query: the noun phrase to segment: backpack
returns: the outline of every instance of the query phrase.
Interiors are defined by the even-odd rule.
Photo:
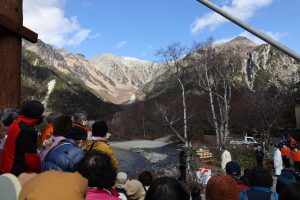
[[[84,152],[78,147],[77,147],[73,141],[68,139],[63,139],[65,140],[60,141],[57,145],[50,149],[42,162],[41,169],[41,171],[53,170],[62,171],[74,171],[75,164],[79,162],[83,157],[84,156]]]

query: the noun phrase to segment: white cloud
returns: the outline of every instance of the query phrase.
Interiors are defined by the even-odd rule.
[[[126,41],[122,41],[120,42],[116,45],[117,49],[121,49],[127,42]]]
[[[69,18],[65,17],[63,8],[65,4],[66,0],[25,0],[24,3],[24,25],[34,31],[38,33],[40,39],[56,47],[60,48],[66,46],[74,46],[78,45],[88,38],[91,30],[82,28],[78,22],[76,16]]]
[[[93,35],[89,35],[89,39],[95,39],[101,36],[101,33],[97,33]]]
[[[231,14],[238,18],[242,20],[246,20],[252,17],[258,9],[265,7],[271,4],[273,0],[231,0],[231,4],[227,1],[222,2],[223,6],[221,6],[222,8]],[[220,15],[214,12],[211,12],[206,14],[202,17],[197,19],[192,23],[190,32],[195,35],[205,29],[213,30],[218,26],[223,23],[227,22],[228,20]]]
[[[243,32],[235,36],[228,38],[221,39],[214,42],[215,44],[224,43],[229,41],[237,37],[238,36],[242,36],[246,37],[251,40],[257,44],[262,44],[267,43],[252,34],[246,31]],[[283,37],[287,36],[287,33],[278,32],[264,31],[262,29],[262,33],[263,32],[275,40],[278,41]]]
[[[263,32],[267,35],[274,39],[274,40],[278,41],[283,37],[287,36],[287,34],[285,33],[278,32],[274,32],[274,33],[270,31],[261,31]],[[252,34],[246,31],[245,31],[243,32],[242,33],[238,35],[240,36],[244,36],[248,38],[258,44],[260,44],[267,43],[265,42]]]

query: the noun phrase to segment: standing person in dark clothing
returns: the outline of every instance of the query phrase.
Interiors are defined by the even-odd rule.
[[[299,173],[300,171],[300,153],[299,148],[295,148],[292,152],[292,159],[294,163],[294,165],[295,171]]]
[[[258,167],[262,167],[263,165],[264,153],[261,147],[262,146],[258,146],[255,152],[255,153],[257,164]]]
[[[195,187],[194,185],[191,189],[191,200],[202,200],[201,195],[201,191],[200,187],[199,187],[195,185]]]
[[[296,177],[295,171],[294,171],[291,169],[283,169],[280,175],[278,176],[276,186],[276,191],[280,196],[280,194],[283,189],[284,188],[289,185],[297,182]]]
[[[251,169],[248,175],[249,180],[250,184],[250,188],[249,190],[245,190],[240,192],[240,200],[276,200],[278,199],[278,195],[277,193],[272,191],[273,181],[272,175],[269,172],[269,171],[261,167],[256,167]]]
[[[0,173],[11,173],[17,176],[23,172],[40,172],[40,159],[37,153],[37,132],[33,127],[41,123],[43,119],[42,115],[44,111],[44,106],[39,101],[31,100],[24,103],[21,108],[20,112],[20,116],[10,125],[7,131],[7,138],[3,149],[2,156],[1,160]]]

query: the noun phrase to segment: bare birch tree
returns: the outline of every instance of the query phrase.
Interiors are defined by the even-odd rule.
[[[181,135],[178,131],[175,130],[173,125],[174,121],[170,120],[163,111],[162,109],[160,110],[163,115],[164,120],[168,123],[171,129],[180,140],[184,142],[185,146],[189,146],[191,145],[188,137],[187,128],[188,127],[187,120],[187,110],[186,101],[185,86],[183,81],[184,69],[184,62],[182,59],[185,54],[185,49],[180,43],[176,42],[169,44],[166,48],[161,49],[157,51],[156,55],[162,58],[166,67],[167,67],[170,76],[177,81],[180,86],[182,94],[183,117],[183,124],[184,122],[183,131],[183,138]]]
[[[278,127],[278,123],[284,118],[284,113],[293,107],[294,101],[294,90],[298,81],[299,80],[299,75],[293,74],[290,79],[290,81],[286,83],[282,83],[278,89],[275,84],[271,84],[266,91],[258,91],[247,98],[247,102],[253,105],[256,111],[258,121],[257,125],[259,126],[261,132],[260,137],[261,142],[264,147],[269,145],[271,136],[271,132],[273,128]],[[298,77],[293,77],[297,75]]]
[[[220,50],[213,46],[213,39],[209,39],[204,43],[195,43],[193,46],[192,60],[192,64],[196,66],[197,78],[197,83],[200,88],[207,93],[209,98],[210,110],[210,116],[208,120],[215,131],[217,145],[220,146],[224,144],[229,133],[229,116],[230,106],[232,95],[232,89],[236,75],[240,72],[241,66],[242,64],[240,59],[233,52],[229,52],[225,50]]]
[[[289,109],[290,104],[287,102],[292,101],[288,99],[288,95],[281,92],[277,94],[271,97],[271,96],[267,97],[256,94],[253,100],[249,98],[249,102],[255,107],[257,113],[258,125],[260,128],[261,132],[260,137],[260,141],[263,145],[263,149],[265,149],[265,146],[268,146],[270,141],[271,133],[272,129],[275,127],[282,115],[285,109]]]

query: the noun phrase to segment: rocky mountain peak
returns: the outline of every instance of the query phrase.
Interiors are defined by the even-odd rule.
[[[299,81],[300,64],[293,59],[269,44],[265,44],[259,45],[245,37],[237,37],[227,42],[218,44],[213,47],[218,51],[226,51],[230,54],[238,55],[241,60],[241,64],[240,73],[235,77],[235,87],[246,87],[253,91],[260,91],[267,90],[270,86],[281,88]],[[162,94],[162,93],[172,87],[172,85],[168,77],[163,74],[145,85],[136,93],[142,97],[152,98]],[[195,56],[201,56],[201,51],[198,55],[193,52],[185,57],[186,60],[191,59],[189,67],[192,69]],[[187,81],[193,80],[194,75],[193,70],[189,70],[193,73],[188,74],[188,70],[186,70]]]
[[[115,81],[121,84],[127,85],[131,85],[135,87],[139,87],[145,84],[164,71],[163,67],[160,64],[131,57],[123,57],[117,56],[110,54],[103,54],[94,57],[89,61],[90,65],[94,67],[99,71],[105,75],[109,77]]]
[[[233,52],[235,52],[241,55],[241,57],[245,58],[245,60],[248,56],[248,53],[252,52],[258,45],[254,42],[251,40],[247,38],[242,36],[239,36],[225,43],[220,43],[222,44],[217,45],[217,48],[221,50],[229,50]]]
[[[122,57],[109,54],[105,54],[97,56],[90,60],[87,60],[83,54],[74,54],[64,49],[56,49],[40,40],[35,45],[24,40],[23,43],[23,48],[35,54],[44,62],[46,67],[58,70],[63,73],[79,79],[84,82],[86,86],[92,90],[97,95],[105,100],[118,104],[127,102],[139,87],[148,82],[163,71],[163,68],[158,64],[130,57]]]
[[[226,43],[229,44],[243,45],[250,46],[257,46],[257,44],[251,40],[246,37],[242,36],[239,36],[233,39]]]

